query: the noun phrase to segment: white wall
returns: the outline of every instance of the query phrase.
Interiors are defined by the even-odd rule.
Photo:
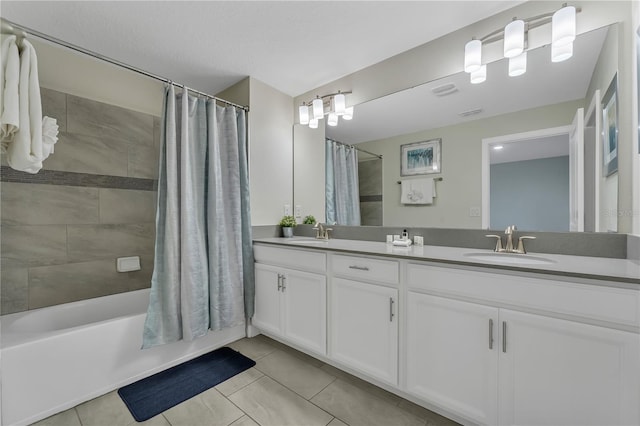
[[[308,215],[313,215],[318,221],[325,222],[325,130],[323,125],[316,129],[311,129],[307,126],[297,124],[293,126],[294,154],[294,192],[293,196],[295,205],[301,205],[301,219]]]
[[[278,223],[284,214],[283,207],[286,203],[293,207],[293,103],[291,97],[253,78],[249,78],[249,87],[250,108],[248,121],[249,151],[249,171],[251,198],[251,213],[252,225],[274,225]]]
[[[368,151],[383,155],[383,226],[416,226],[470,228],[481,228],[481,217],[470,217],[470,207],[481,208],[481,140],[485,138],[561,126],[570,124],[577,108],[582,107],[583,100],[579,100],[545,107],[537,108],[435,129],[430,129],[416,133],[360,144],[358,146]],[[442,176],[444,181],[436,182],[437,198],[432,206],[408,206],[400,204],[400,185],[396,184],[400,177],[400,145],[442,137],[442,173],[434,176]]]
[[[39,39],[30,39],[37,52],[40,83],[43,87],[149,114],[161,117],[163,90],[163,83],[157,80],[111,64],[106,62]]]
[[[632,194],[633,200],[633,211],[632,232],[640,236],[640,153],[638,152],[639,144],[637,132],[633,132],[632,139],[632,149],[632,154],[633,162]],[[640,25],[640,4],[637,0],[632,3],[632,24],[629,29],[631,38],[633,39],[630,57],[640,58],[640,44],[636,35]],[[632,129],[640,129],[640,125],[638,117],[640,107],[639,105],[638,92],[640,88],[638,88],[639,83],[637,77],[632,80],[632,92],[636,95],[632,107]],[[637,76],[640,72],[637,61],[640,59],[632,60],[633,75]]]

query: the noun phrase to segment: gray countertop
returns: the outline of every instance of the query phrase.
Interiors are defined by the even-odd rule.
[[[292,238],[260,238],[254,239],[254,243],[260,243],[283,246],[289,248],[300,248],[318,250],[326,250],[346,254],[376,255],[401,259],[436,262],[505,270],[547,274],[626,283],[640,284],[640,261],[634,260],[581,256],[529,253],[525,255],[506,255],[512,257],[511,263],[502,263],[496,255],[496,260],[487,260],[469,257],[470,254],[485,255],[492,256],[493,251],[468,248],[433,246],[423,246],[397,247],[387,243],[355,240],[335,239],[324,241],[306,237],[296,237]],[[519,263],[518,256],[546,259],[551,263],[537,264]]]

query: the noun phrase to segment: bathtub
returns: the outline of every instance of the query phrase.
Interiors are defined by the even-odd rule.
[[[244,337],[246,327],[240,326],[216,332],[191,342],[180,342],[141,350],[143,328],[149,297],[149,289],[145,289],[8,315],[0,317],[1,426],[26,425],[42,419],[130,383]]]

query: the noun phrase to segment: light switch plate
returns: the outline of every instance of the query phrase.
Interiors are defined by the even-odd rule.
[[[125,257],[117,258],[117,272],[127,272],[136,271],[141,269],[139,256],[133,256],[129,257]]]
[[[301,217],[302,215],[302,206],[300,205],[295,205],[295,217]]]

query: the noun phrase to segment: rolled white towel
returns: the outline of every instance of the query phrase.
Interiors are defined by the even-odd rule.
[[[12,140],[16,131],[19,129],[19,80],[20,62],[18,49],[16,43],[16,35],[9,35],[2,42],[0,53],[1,53],[0,78],[0,152],[6,152],[7,146]]]
[[[20,57],[19,92],[19,110],[20,128],[15,134],[7,150],[7,162],[13,169],[35,174],[42,168],[43,149],[42,142],[42,129],[43,131],[41,97],[38,76],[37,58],[35,50],[28,40],[23,39]]]
[[[43,160],[45,160],[49,155],[54,153],[54,146],[58,139],[59,127],[56,119],[46,116],[42,119],[42,140]]]

